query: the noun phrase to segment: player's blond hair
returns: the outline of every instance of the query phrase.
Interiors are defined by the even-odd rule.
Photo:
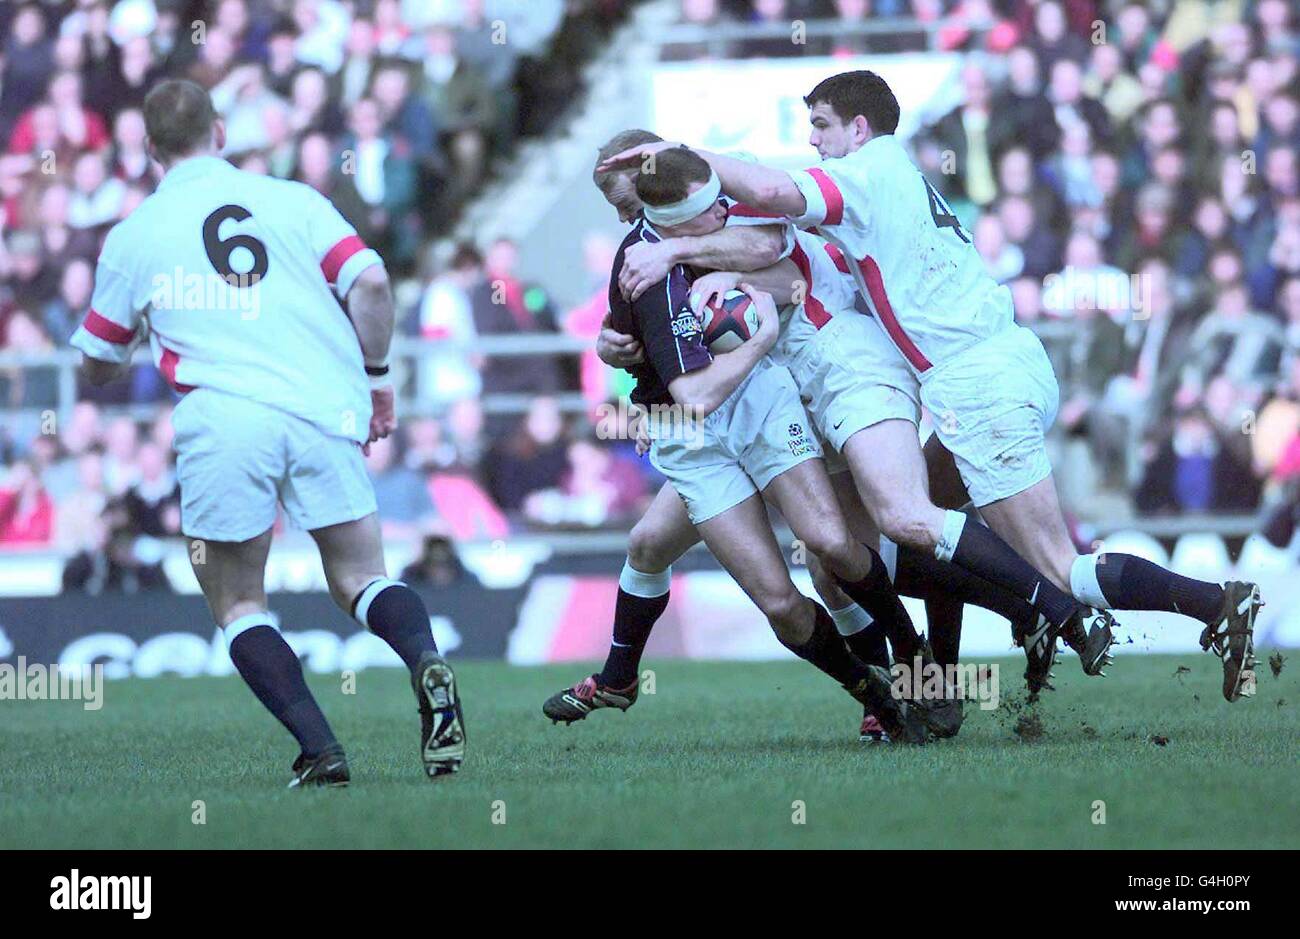
[[[605,160],[627,149],[649,143],[661,142],[662,138],[649,131],[635,128],[621,131],[599,148],[595,163],[596,168]],[[619,176],[635,175],[635,170],[613,170],[602,172],[593,168],[593,183],[604,192],[611,180]]]

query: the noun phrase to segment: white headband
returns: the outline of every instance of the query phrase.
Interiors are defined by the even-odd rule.
[[[689,221],[710,208],[719,199],[721,192],[721,185],[716,173],[711,170],[709,180],[700,188],[680,201],[662,206],[644,205],[643,211],[647,221],[658,226],[674,226]]]

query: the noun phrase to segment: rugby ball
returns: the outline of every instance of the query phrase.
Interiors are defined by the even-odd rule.
[[[732,290],[719,302],[715,297],[702,311],[703,342],[712,353],[724,353],[732,351],[751,338],[759,330],[759,321],[750,297],[742,291]]]

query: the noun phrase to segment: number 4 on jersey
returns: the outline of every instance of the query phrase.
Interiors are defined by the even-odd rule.
[[[969,244],[971,239],[964,233],[959,221],[946,202],[933,187],[931,183],[923,178],[929,198],[930,210],[936,226],[940,228],[951,227],[961,240]]]

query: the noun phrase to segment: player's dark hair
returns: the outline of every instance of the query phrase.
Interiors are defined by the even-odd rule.
[[[677,147],[660,151],[654,155],[653,171],[642,172],[637,176],[636,193],[643,203],[653,206],[660,206],[678,202],[686,198],[691,184],[707,182],[711,175],[711,167],[702,157],[685,147]]]
[[[595,163],[596,167],[609,158],[625,150],[649,143],[661,142],[662,138],[647,130],[633,128],[621,131],[599,148]],[[603,191],[611,178],[631,172],[627,170],[615,170],[600,172],[593,168],[593,182]]]
[[[843,123],[849,123],[858,115],[865,117],[874,135],[895,133],[899,121],[900,109],[897,99],[883,78],[870,70],[858,70],[833,75],[821,81],[803,100],[810,109],[820,103],[827,103]]]
[[[217,115],[209,94],[203,87],[189,80],[172,79],[164,81],[153,88],[146,97],[143,108],[147,134],[159,156],[164,160],[173,159],[192,152],[206,143]]]

